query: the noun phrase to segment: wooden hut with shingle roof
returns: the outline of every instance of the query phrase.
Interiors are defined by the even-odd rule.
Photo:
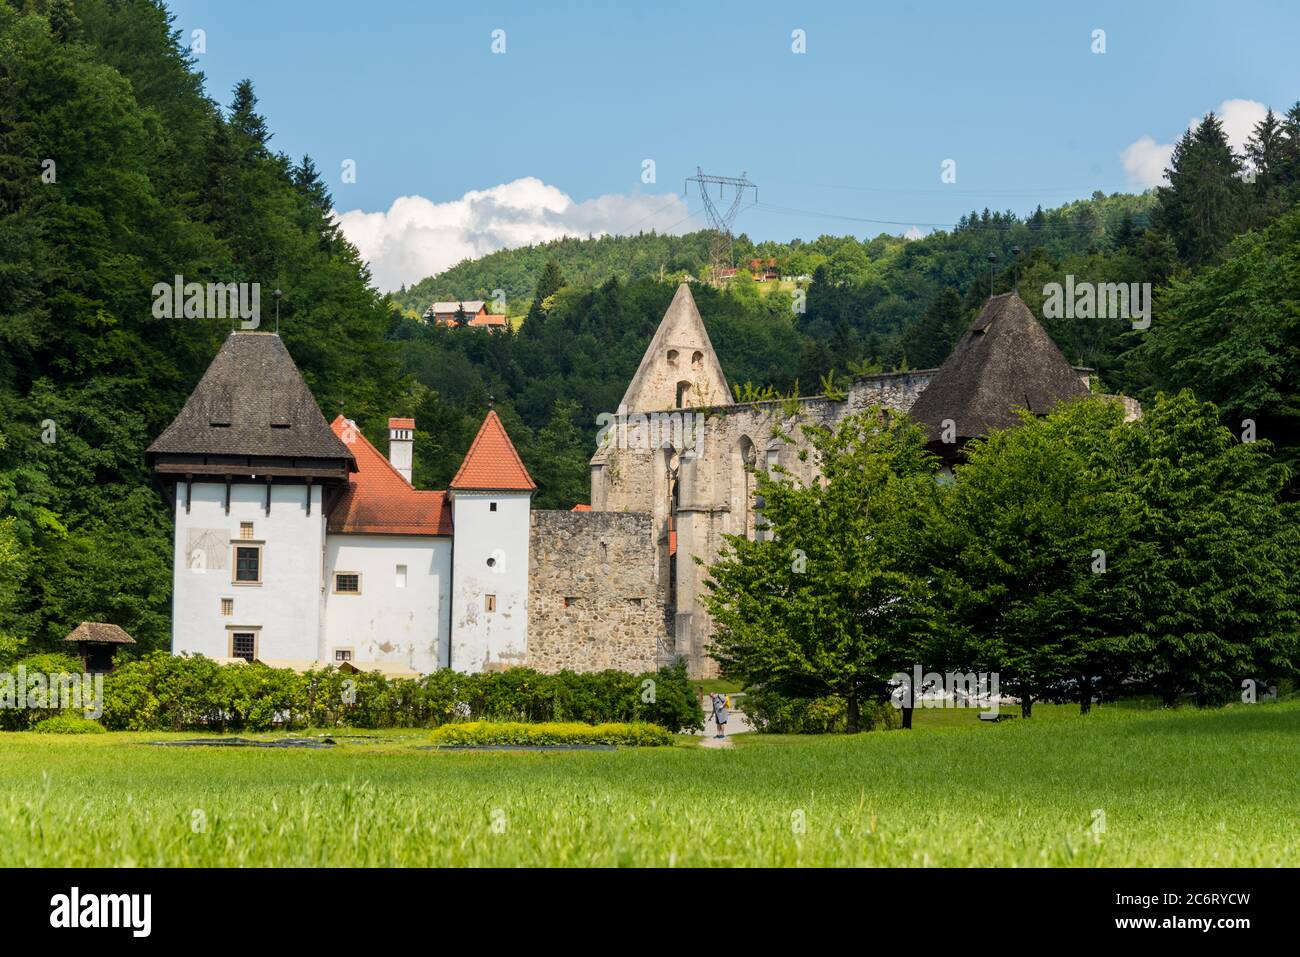
[[[92,673],[112,671],[114,655],[121,646],[135,644],[135,640],[119,626],[110,623],[94,622],[82,622],[63,640],[76,644],[80,658],[86,671]]]

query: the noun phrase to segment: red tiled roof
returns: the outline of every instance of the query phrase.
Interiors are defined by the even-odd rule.
[[[588,504],[577,504],[571,508],[571,512],[588,512],[592,510],[592,506]]]
[[[402,418],[396,417],[389,419],[388,423],[389,429],[408,429],[412,430],[416,427],[414,418]]]
[[[451,513],[445,491],[423,491],[414,489],[376,448],[341,414],[331,424],[331,428],[353,454],[359,471],[350,476],[348,487],[330,516],[328,530],[332,533],[359,533],[446,536],[452,535]]]
[[[537,488],[509,438],[501,421],[495,410],[490,410],[458,471],[450,484],[450,489],[517,491],[529,491]]]

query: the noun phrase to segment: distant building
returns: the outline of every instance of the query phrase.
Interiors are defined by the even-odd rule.
[[[756,281],[763,282],[776,280],[780,277],[777,268],[777,260],[774,256],[765,260],[760,258],[751,258],[749,265],[750,271]]]
[[[481,300],[468,300],[464,301],[439,301],[432,303],[422,316],[427,321],[431,321],[444,326],[458,326],[458,316],[463,315],[466,325],[477,327],[502,328],[506,326],[508,321],[506,315],[489,313],[485,302]]]

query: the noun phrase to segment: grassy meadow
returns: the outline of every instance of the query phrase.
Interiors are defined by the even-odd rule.
[[[0,866],[578,865],[612,866],[819,865],[1015,865],[1019,866],[1292,865],[1300,853],[1300,700],[1197,712],[1101,708],[1084,717],[1068,707],[1036,706],[1034,719],[980,725],[973,712],[919,712],[916,730],[844,737],[742,736],[731,750],[709,750],[684,735],[675,747],[617,751],[441,753],[424,749],[428,731],[359,732],[332,750],[165,748],[148,745],[169,735],[124,733],[77,736],[0,733]]]

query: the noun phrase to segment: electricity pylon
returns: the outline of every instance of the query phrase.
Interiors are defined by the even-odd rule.
[[[747,179],[747,173],[743,173],[739,178],[704,174],[697,166],[697,176],[687,178],[683,194],[688,195],[690,182],[697,183],[713,235],[710,240],[710,266],[713,279],[717,282],[722,268],[734,266],[734,258],[731,229],[741,206],[746,189],[753,189],[755,203],[757,199],[757,186]],[[724,198],[725,187],[730,186],[735,189],[735,196],[724,213],[709,195],[708,187],[711,183],[719,186],[719,201]]]

